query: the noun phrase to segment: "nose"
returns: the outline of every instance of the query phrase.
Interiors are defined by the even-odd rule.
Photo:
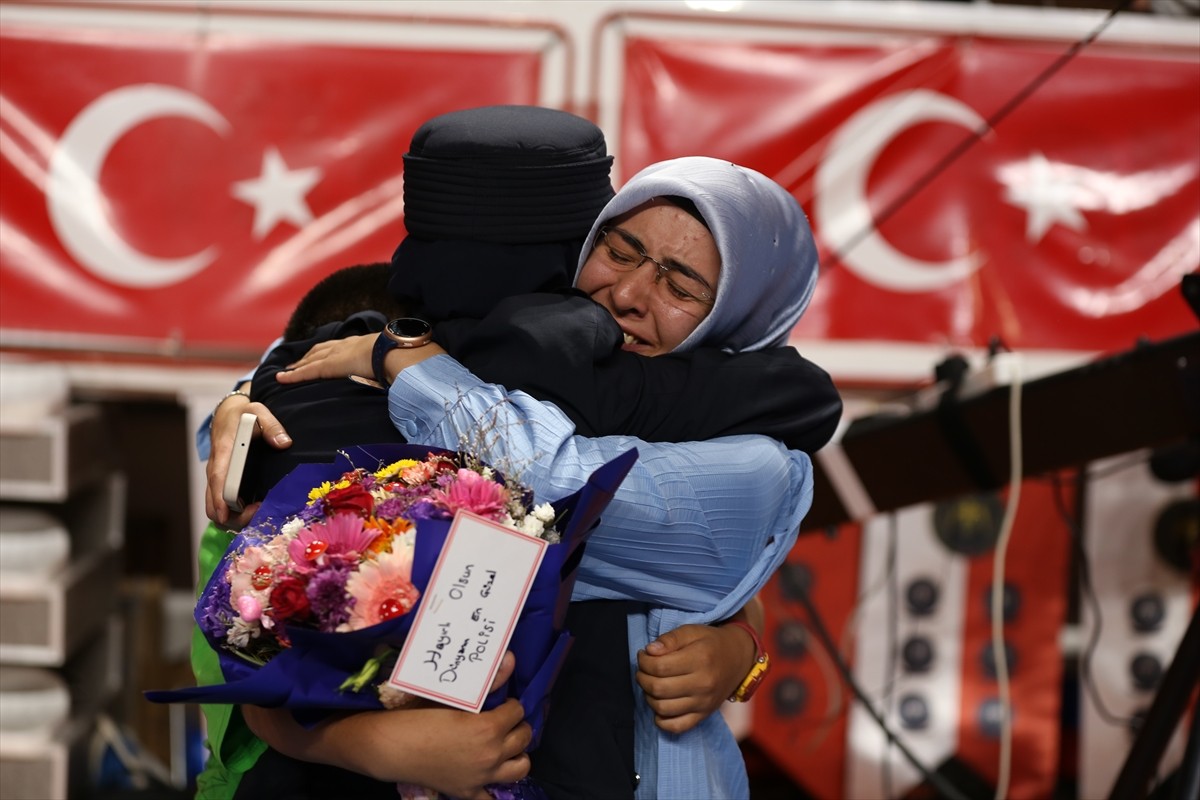
[[[618,311],[626,313],[645,313],[656,289],[656,269],[653,263],[646,261],[634,270],[618,275],[612,286],[611,295]]]

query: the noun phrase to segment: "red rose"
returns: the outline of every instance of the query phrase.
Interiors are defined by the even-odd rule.
[[[280,580],[271,593],[269,600],[272,618],[279,622],[283,622],[290,619],[301,619],[310,616],[310,606],[304,582],[293,576],[288,576]]]
[[[374,506],[374,500],[370,493],[359,484],[355,483],[343,488],[331,490],[325,497],[326,510],[330,516],[339,511],[351,512],[363,517],[369,516]]]

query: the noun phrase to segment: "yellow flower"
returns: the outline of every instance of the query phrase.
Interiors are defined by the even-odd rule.
[[[398,474],[401,470],[406,469],[419,463],[412,459],[402,459],[383,468],[374,473],[375,477],[380,480],[385,480]]]
[[[346,488],[351,485],[351,480],[344,478],[332,484],[328,480],[311,490],[308,495],[309,505],[321,500],[333,490]]]

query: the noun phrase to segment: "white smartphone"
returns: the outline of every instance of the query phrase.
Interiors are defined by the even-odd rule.
[[[234,441],[229,467],[223,487],[222,496],[230,511],[235,514],[243,512],[244,507],[240,494],[240,487],[250,447],[257,423],[255,414],[245,413],[240,418]]]

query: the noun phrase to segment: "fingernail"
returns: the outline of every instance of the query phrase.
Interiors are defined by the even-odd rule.
[[[275,442],[280,445],[285,445],[289,444],[293,441],[290,436],[286,434],[279,434],[273,438]]]
[[[646,651],[651,654],[658,654],[664,649],[664,645],[660,642],[656,640],[647,644]]]

